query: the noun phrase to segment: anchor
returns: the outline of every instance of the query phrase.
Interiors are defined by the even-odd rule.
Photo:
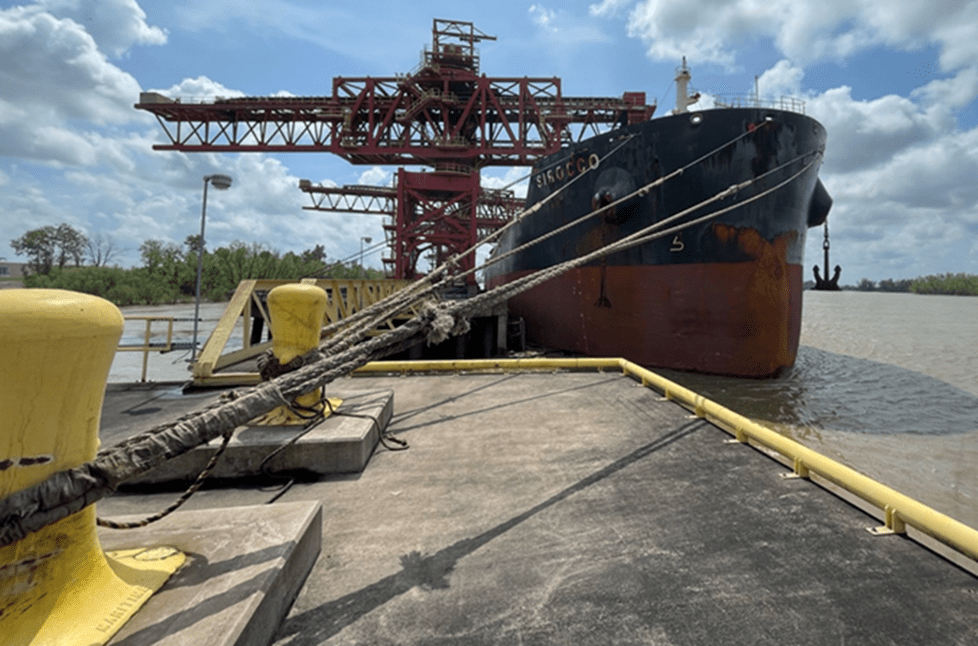
[[[824,252],[825,280],[821,276],[818,265],[813,266],[813,270],[815,278],[815,285],[813,289],[824,291],[841,291],[838,283],[841,272],[841,266],[835,265],[833,276],[828,279],[829,263],[829,251],[830,245],[829,238],[828,223],[824,222],[824,233],[823,248]]]

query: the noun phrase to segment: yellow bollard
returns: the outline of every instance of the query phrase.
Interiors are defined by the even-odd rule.
[[[269,292],[267,299],[273,344],[272,352],[281,366],[318,347],[327,304],[327,297],[324,290],[314,285],[293,283],[277,286]],[[276,426],[304,425],[309,420],[282,406],[249,423],[253,425]],[[296,398],[296,403],[305,407],[321,407],[322,387]],[[330,402],[335,409],[342,400],[330,398]]]
[[[0,290],[0,417],[5,425],[0,435],[0,498],[41,482],[54,473],[94,459],[98,445],[99,422],[107,377],[123,326],[123,316],[113,304],[95,297],[64,290]],[[3,644],[104,645],[184,561],[184,555],[169,547],[104,554],[97,539],[94,506],[90,506],[0,550],[0,640]]]

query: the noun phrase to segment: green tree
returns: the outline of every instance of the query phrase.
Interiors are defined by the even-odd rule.
[[[186,255],[188,258],[192,256],[196,259],[198,251],[201,246],[201,236],[198,234],[192,234],[185,237],[184,245],[186,248]],[[204,246],[204,252],[206,255],[206,243]]]
[[[193,295],[195,288],[196,256],[185,256],[180,246],[158,240],[151,239],[145,241],[140,247],[140,252],[143,263],[142,268],[153,281],[159,285],[158,291],[162,289],[161,302],[175,302],[180,294]]]
[[[140,247],[140,252],[144,267],[151,273],[168,273],[172,266],[182,261],[180,247],[173,243],[166,243],[162,241],[153,239],[145,240]]]
[[[300,257],[303,262],[325,264],[326,256],[324,245],[318,244],[314,248],[305,250],[301,252]]]
[[[67,224],[63,223],[57,227],[55,234],[55,238],[57,249],[58,268],[64,268],[70,258],[76,267],[81,266],[87,250],[88,238],[81,232]]]
[[[909,292],[911,287],[912,280],[908,279],[900,279],[896,280],[890,279],[884,279],[879,282],[878,287],[879,291],[890,292]]]
[[[875,282],[870,280],[866,278],[862,278],[857,285],[857,289],[860,291],[876,291],[876,286]]]
[[[911,291],[920,294],[967,295],[978,296],[978,276],[961,273],[956,274],[946,273],[941,275],[930,275],[914,279],[910,287]]]
[[[16,253],[27,257],[30,271],[35,274],[46,275],[50,273],[54,262],[55,252],[54,236],[56,229],[50,225],[36,229],[28,231],[19,238],[12,240],[10,244]]]
[[[84,234],[66,223],[62,223],[56,227],[50,225],[29,231],[19,238],[12,240],[10,244],[16,253],[28,257],[30,270],[39,274],[49,274],[54,267],[63,268],[71,259],[76,267],[80,266],[84,257],[88,241]]]

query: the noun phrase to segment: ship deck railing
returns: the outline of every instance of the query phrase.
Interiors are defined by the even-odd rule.
[[[760,98],[754,95],[714,95],[714,107],[723,108],[762,108],[782,110],[805,114],[805,101],[797,98],[783,95],[776,98]]]

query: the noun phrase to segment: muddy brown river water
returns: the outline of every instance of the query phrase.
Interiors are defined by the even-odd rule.
[[[781,379],[766,382],[669,373],[664,374],[728,406],[967,524],[978,527],[978,298],[863,292],[806,292],[804,298],[801,349],[793,371]]]

